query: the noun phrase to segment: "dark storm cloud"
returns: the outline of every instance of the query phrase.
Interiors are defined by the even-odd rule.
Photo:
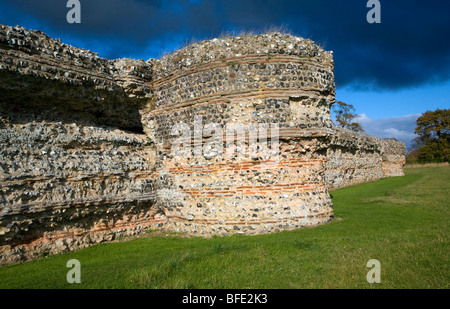
[[[284,25],[294,34],[312,39],[334,53],[335,58],[336,80],[338,86],[351,85],[359,87],[374,87],[386,89],[397,89],[450,79],[450,20],[447,15],[450,11],[450,1],[390,0],[381,0],[381,24],[369,24],[366,20],[366,0],[327,1],[323,0],[262,0],[258,1],[242,0],[212,1],[208,0],[145,1],[141,0],[82,0],[82,24],[67,24],[65,17],[68,10],[65,0],[5,0],[0,6],[5,7],[11,16],[3,17],[8,21],[18,20],[25,27],[27,18],[33,19],[51,30],[49,34],[73,38],[70,44],[75,45],[80,42],[89,42],[87,48],[93,49],[106,57],[123,57],[128,56],[145,58],[157,57],[166,50],[170,50],[193,38],[204,39],[215,37],[228,30],[250,30],[263,31],[271,26]]]

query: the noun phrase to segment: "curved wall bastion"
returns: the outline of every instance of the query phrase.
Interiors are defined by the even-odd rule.
[[[334,65],[332,52],[324,50],[310,40],[280,33],[220,38],[192,44],[160,59],[141,60],[100,58],[96,53],[67,45],[38,31],[0,25],[0,265],[77,249],[125,235],[132,235],[154,228],[201,236],[241,234],[249,235],[275,232],[326,223],[333,218],[332,204],[328,190],[385,177],[403,175],[405,144],[391,139],[387,140],[331,126],[330,107],[335,101]]]

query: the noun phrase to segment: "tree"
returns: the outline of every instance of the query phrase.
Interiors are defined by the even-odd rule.
[[[354,121],[357,116],[356,111],[354,106],[341,101],[338,101],[333,105],[332,110],[335,115],[336,120],[339,126],[358,132],[364,132],[362,126],[358,122]]]
[[[426,143],[431,139],[427,136],[425,136],[421,135],[423,136],[418,136],[413,139],[410,146],[407,151],[406,155],[406,159],[407,163],[415,163],[419,160],[420,154],[419,149],[424,146],[426,145]]]
[[[424,136],[438,139],[442,137],[448,138],[450,134],[450,109],[446,109],[442,110],[438,108],[434,111],[428,111],[424,113],[418,118],[416,122],[417,126],[414,132],[420,136]]]
[[[428,160],[441,160],[448,161],[450,154],[450,109],[437,109],[434,111],[428,111],[424,113],[417,119],[415,133],[419,135],[414,141],[419,152],[419,160],[427,161]]]

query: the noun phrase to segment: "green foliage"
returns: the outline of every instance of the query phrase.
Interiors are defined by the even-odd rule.
[[[431,140],[419,149],[419,161],[425,161],[429,162],[430,160],[434,160],[435,162],[442,161],[447,161],[450,156],[450,143],[448,139],[441,138],[439,139]]]
[[[332,111],[335,115],[335,118],[339,126],[358,132],[364,132],[363,128],[359,123],[354,120],[358,115],[356,114],[356,110],[353,105],[341,101],[337,101],[332,107]]]
[[[420,136],[414,140],[413,146],[408,155],[410,162],[414,159],[418,162],[431,162],[448,161],[450,154],[450,109],[438,109],[434,111],[428,111],[422,114],[416,121],[417,126],[414,132]]]
[[[442,110],[437,108],[435,111],[428,111],[424,113],[418,118],[416,122],[417,126],[415,130],[415,133],[421,136],[426,136],[439,138],[442,137],[449,137],[450,133],[450,109],[446,109]]]

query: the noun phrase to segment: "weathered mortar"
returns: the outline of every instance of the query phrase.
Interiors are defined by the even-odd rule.
[[[41,254],[62,252],[86,246],[93,243],[114,239],[117,235],[132,235],[158,222],[152,206],[155,202],[152,179],[150,173],[154,160],[154,152],[144,138],[118,131],[74,124],[50,123],[42,121],[23,124],[6,124],[0,130],[0,160],[1,164],[0,177],[0,245],[1,262],[5,263],[37,257]]]
[[[21,27],[0,26],[0,264],[35,258],[46,254],[62,252],[84,247],[94,243],[110,240],[119,235],[131,235],[156,224],[163,223],[165,219],[156,214],[152,173],[155,163],[155,148],[145,135],[127,131],[142,132],[139,109],[145,106],[150,98],[151,64],[141,61],[125,59],[112,61],[100,58],[94,53],[67,45],[53,39],[38,31],[29,31]]]
[[[330,105],[334,100],[334,80],[332,55],[318,47],[312,41],[279,33],[216,39],[192,45],[153,62],[153,109],[144,111],[142,119],[146,132],[153,137],[160,156],[161,165],[157,170],[157,204],[164,209],[168,222],[166,228],[190,234],[210,235],[214,234],[225,235],[235,233],[256,234],[313,225],[329,221],[333,215],[331,203],[323,177],[330,122]],[[279,160],[260,156],[249,157],[241,153],[249,147],[248,136],[239,154],[232,158],[205,149],[199,154],[189,153],[183,161],[173,156],[170,147],[179,136],[171,134],[175,123],[185,123],[193,133],[196,115],[200,125],[216,124],[223,130],[230,124],[243,124],[250,126],[278,124],[279,130]],[[211,140],[208,135],[199,141],[203,146]],[[225,148],[225,139],[219,147]]]
[[[332,53],[325,51],[309,40],[279,33],[216,39],[193,44],[159,60],[103,59],[91,52],[73,47],[50,38],[41,32],[0,25],[0,265],[84,247],[94,243],[110,240],[119,235],[131,235],[154,226],[195,235],[257,234],[314,225],[329,221],[334,216],[328,189],[390,176],[402,175],[404,144],[330,126],[330,106],[335,100],[334,72]],[[217,148],[227,147],[226,131],[208,131],[208,123],[223,129],[238,123],[245,124],[250,131],[231,146],[236,156],[221,156]],[[251,129],[268,127],[267,137],[272,153],[248,155]],[[175,156],[170,149],[184,131],[191,131],[193,146],[201,146],[199,153],[193,148],[183,156]],[[199,124],[204,131],[194,131]],[[270,132],[280,133],[277,139]],[[173,130],[183,123],[187,126]]]
[[[405,144],[393,139],[380,139],[380,138],[338,127],[333,127],[330,145],[327,151],[327,160],[325,173],[325,177],[327,184],[330,189],[334,189],[346,186],[380,179],[384,177],[399,176],[403,176],[403,166],[405,162]]]

